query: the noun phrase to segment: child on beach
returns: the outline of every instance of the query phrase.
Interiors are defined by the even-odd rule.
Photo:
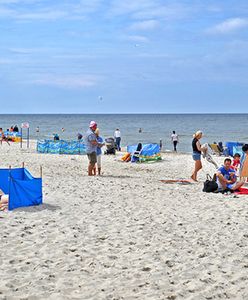
[[[101,174],[101,156],[102,152],[101,147],[105,144],[103,143],[103,139],[104,138],[100,137],[99,133],[99,129],[98,127],[95,131],[95,134],[97,138],[96,140],[97,140],[98,145],[96,155],[97,153],[97,163],[96,163],[99,177]],[[96,175],[96,166],[95,166],[93,170],[93,174]]]
[[[238,175],[238,173],[240,166],[240,157],[241,157],[239,153],[235,153],[235,155],[234,155],[231,167],[234,171],[235,169],[236,175]]]

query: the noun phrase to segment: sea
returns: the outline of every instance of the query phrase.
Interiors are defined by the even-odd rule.
[[[22,123],[28,122],[30,127],[29,129],[30,139],[47,139],[52,138],[55,133],[59,134],[60,139],[69,140],[76,140],[78,132],[84,135],[88,127],[89,122],[93,120],[97,122],[100,132],[100,134],[103,138],[112,137],[116,128],[120,129],[122,138],[121,143],[122,147],[139,143],[158,143],[162,140],[162,150],[172,150],[173,148],[170,136],[174,129],[179,137],[178,152],[191,152],[192,134],[200,129],[204,135],[201,141],[203,143],[207,142],[210,143],[222,141],[224,143],[228,141],[248,143],[248,114],[0,114],[0,126],[4,131],[12,126],[16,125],[20,128]],[[27,138],[27,129],[23,129],[23,137]],[[39,127],[39,132],[35,132],[37,127]]]

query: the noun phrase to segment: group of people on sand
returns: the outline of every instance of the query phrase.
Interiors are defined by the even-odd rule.
[[[6,132],[4,132],[2,126],[0,129],[0,142],[2,145],[3,140],[4,141],[8,143],[8,146],[9,144],[10,146],[9,141],[12,141],[12,138],[9,137],[9,133],[14,133],[12,132],[18,133],[19,131],[19,129],[17,125],[13,126],[10,126],[12,127],[6,129]]]
[[[219,167],[216,173],[217,183],[218,187],[218,191],[233,191],[237,190],[244,185],[245,181],[241,179],[238,182],[238,169],[240,165],[240,154],[236,153],[234,156],[233,161],[229,158],[225,158],[223,166]],[[194,169],[191,178],[193,181],[197,181],[197,176],[198,172],[202,169],[201,157],[202,153],[206,153],[207,150],[206,145],[201,145],[200,140],[203,135],[202,131],[198,131],[193,135],[192,146],[192,151],[193,149],[192,157],[195,162]],[[248,144],[244,144],[242,148],[244,155],[248,155]]]

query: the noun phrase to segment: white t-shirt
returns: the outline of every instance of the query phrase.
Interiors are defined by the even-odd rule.
[[[121,133],[120,130],[116,130],[114,134],[114,137],[117,138],[121,137]]]
[[[178,142],[178,135],[177,134],[173,134],[172,133],[171,138],[173,142],[176,141]]]

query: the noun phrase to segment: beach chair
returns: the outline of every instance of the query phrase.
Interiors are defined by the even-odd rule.
[[[140,142],[137,147],[136,152],[135,150],[131,157],[131,162],[140,162],[140,156],[142,149],[142,145]]]
[[[214,144],[209,144],[210,147],[214,155],[216,155],[221,156],[222,154],[222,153],[219,148],[218,145],[213,143]]]

